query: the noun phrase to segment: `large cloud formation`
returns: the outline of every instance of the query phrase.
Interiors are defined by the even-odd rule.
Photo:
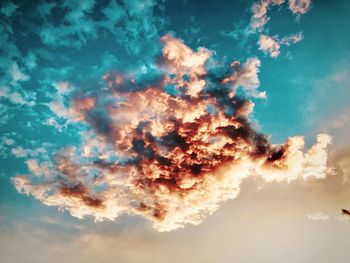
[[[255,103],[239,94],[245,93],[249,97],[264,97],[265,93],[256,91],[259,85],[258,74],[260,61],[252,57],[242,64],[236,61],[227,66],[213,59],[212,52],[204,48],[194,51],[180,40],[166,34],[161,40],[163,44],[162,54],[157,62],[155,77],[143,77],[127,72],[109,72],[103,76],[107,87],[97,94],[91,93],[76,95],[65,113],[73,121],[83,123],[92,128],[83,134],[83,145],[79,148],[72,147],[60,150],[55,156],[54,169],[48,163],[40,163],[35,159],[26,161],[33,175],[17,175],[13,180],[17,190],[33,196],[48,206],[55,206],[68,211],[75,217],[93,216],[96,221],[113,220],[122,214],[140,215],[152,221],[155,228],[160,231],[169,231],[182,227],[186,224],[199,224],[205,215],[213,213],[223,201],[234,198],[239,194],[241,181],[250,176],[260,176],[268,182],[277,181],[291,181],[300,178],[324,178],[327,171],[327,155],[326,148],[331,139],[326,133],[318,135],[316,144],[307,152],[303,153],[304,141],[302,137],[291,137],[283,145],[272,145],[267,136],[256,131],[249,119]]]

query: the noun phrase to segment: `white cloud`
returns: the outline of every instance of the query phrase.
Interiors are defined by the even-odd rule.
[[[303,177],[305,179],[312,177],[320,179],[325,178],[326,174],[334,173],[332,169],[327,167],[327,162],[328,154],[326,150],[327,145],[331,143],[331,137],[326,134],[319,134],[317,137],[317,143],[305,154],[303,166],[304,166]]]
[[[232,91],[231,96],[235,95],[237,88],[241,87],[245,91],[247,95],[254,97],[261,98],[266,98],[266,91],[261,92],[257,92],[257,88],[259,87],[260,83],[258,76],[259,70],[261,63],[259,59],[255,57],[247,59],[245,63],[242,66],[239,61],[232,61],[231,66],[234,70],[233,74],[223,79],[222,83],[230,83],[232,86]]]
[[[17,148],[13,148],[12,151],[13,155],[18,158],[28,157],[27,156],[27,152],[24,148],[20,147],[15,147]]]
[[[275,58],[279,56],[280,52],[280,45],[278,41],[278,40],[273,37],[261,34],[260,36],[258,44],[259,44],[259,49],[263,51],[265,52],[263,53],[269,53],[271,57]]]
[[[314,221],[326,221],[330,220],[330,216],[322,212],[317,212],[313,213],[307,214],[307,218]]]
[[[303,39],[303,35],[302,32],[300,32],[296,34],[292,34],[288,36],[282,38],[280,42],[280,43],[284,45],[289,46],[293,44],[295,44],[299,42]]]

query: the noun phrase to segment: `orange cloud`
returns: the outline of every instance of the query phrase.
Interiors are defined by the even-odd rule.
[[[112,220],[125,213],[143,216],[152,221],[155,228],[160,231],[169,231],[182,227],[186,224],[199,224],[207,214],[211,214],[226,200],[234,198],[239,194],[241,181],[248,177],[259,175],[267,181],[291,181],[300,178],[325,178],[327,157],[326,148],[331,139],[326,135],[319,135],[317,143],[307,152],[303,152],[304,142],[302,137],[291,137],[283,145],[272,145],[266,136],[256,131],[248,118],[255,104],[248,99],[238,96],[235,91],[240,86],[248,96],[260,97],[256,90],[259,86],[258,71],[261,62],[255,58],[248,59],[242,66],[239,62],[234,62],[220,74],[214,74],[211,67],[216,64],[207,65],[211,52],[203,48],[194,51],[179,40],[167,34],[162,40],[164,45],[162,56],[159,60],[159,69],[163,76],[160,80],[152,84],[141,86],[132,76],[129,80],[127,74],[109,73],[104,77],[110,90],[94,97],[74,98],[69,112],[74,112],[73,117],[80,116],[79,121],[91,126],[94,130],[84,133],[82,149],[66,148],[56,154],[55,167],[49,175],[42,176],[43,183],[36,183],[27,176],[18,176],[13,179],[16,189],[21,192],[32,195],[46,205],[59,207],[68,211],[75,217],[93,216],[96,221]],[[31,161],[27,164],[34,174],[39,175],[41,164]],[[167,92],[168,84],[181,92],[177,95]],[[108,100],[102,100],[103,96],[107,96]]]

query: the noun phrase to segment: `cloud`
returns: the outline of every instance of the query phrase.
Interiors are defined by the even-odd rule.
[[[269,53],[271,57],[275,58],[279,56],[280,52],[280,46],[279,42],[275,38],[265,35],[260,35],[260,36],[258,44],[259,44],[259,49],[265,52],[265,53]]]
[[[51,116],[46,119],[45,124],[58,128],[58,130],[62,130],[64,126],[59,124],[57,119],[62,119],[66,122],[65,124],[69,123],[73,123],[80,120],[81,118],[80,114],[72,108],[71,109],[68,97],[72,94],[75,88],[70,82],[66,81],[59,81],[61,82],[56,82],[52,84],[56,91],[56,92],[51,95],[52,97],[51,101],[47,105],[51,111],[56,116]]]
[[[12,77],[12,81],[15,83],[19,81],[25,81],[29,79],[29,76],[25,75],[20,69],[17,63],[15,61],[12,65],[12,67],[10,73]]]
[[[44,198],[44,197],[46,193],[49,189],[49,186],[44,184],[33,185],[27,176],[25,176],[17,175],[17,176],[13,178],[13,180],[16,190],[20,192],[21,193],[27,194],[31,194],[37,198],[38,199]]]
[[[26,157],[34,159],[45,159],[46,155],[47,156],[49,148],[51,147],[51,145],[47,143],[43,143],[42,145],[37,147],[35,150],[30,149],[26,149],[20,146],[14,147],[11,149],[13,155],[18,158],[24,158]]]
[[[309,214],[308,213],[307,218],[314,221],[326,221],[330,220],[330,216],[321,212],[316,212],[314,213]]]
[[[303,39],[303,35],[302,32],[300,32],[296,34],[292,34],[288,36],[282,38],[280,42],[284,45],[289,46],[293,44],[295,44],[299,42]]]
[[[326,134],[319,134],[317,137],[317,143],[313,146],[311,148],[307,153],[304,158],[304,163],[305,169],[304,167],[303,175],[304,179],[308,179],[310,177],[320,178],[320,179],[324,178],[327,172],[332,173],[331,169],[327,168],[327,159],[328,155],[326,149],[327,145],[331,144],[331,137]]]
[[[36,103],[33,101],[29,101],[17,91],[11,91],[8,87],[4,86],[5,87],[1,87],[0,92],[0,98],[4,98],[10,101],[11,103],[16,104],[23,105],[32,106]]]
[[[268,10],[271,5],[277,6],[281,5],[286,1],[284,0],[261,0],[254,3],[251,9],[252,13],[251,22],[250,20],[250,25],[253,30],[261,31],[265,25],[269,22],[270,18],[267,16]]]
[[[251,18],[251,24],[250,24],[253,29],[260,29],[264,27],[269,20],[270,18],[267,17],[267,10],[270,3],[268,2],[270,1],[261,1],[254,4],[253,4],[252,8],[252,12],[253,14]]]
[[[2,137],[1,139],[3,144],[8,145],[9,146],[14,145],[15,141],[13,139],[5,137]]]
[[[280,49],[282,45],[289,46],[296,43],[300,42],[303,38],[302,31],[297,34],[292,34],[281,39],[277,35],[273,36],[267,35],[268,30],[264,29],[265,25],[269,22],[270,18],[268,15],[268,11],[271,6],[278,6],[282,5],[286,1],[282,0],[261,0],[254,3],[251,9],[252,15],[250,21],[250,29],[246,29],[243,31],[247,34],[255,33],[259,32],[260,34],[258,42],[259,50],[262,50],[265,54],[269,54],[271,58],[276,58],[281,54]],[[289,0],[289,7],[292,12],[299,15],[304,14],[308,11],[311,2],[306,0],[298,1]],[[234,33],[234,36],[237,36],[237,33]]]
[[[350,181],[350,161],[349,157],[350,153],[349,151],[339,153],[336,157],[336,161],[335,161],[339,168],[340,172],[340,173],[342,176],[342,181],[344,185]]]
[[[270,18],[268,15],[268,13],[270,6],[279,6],[283,4],[286,0],[260,0],[255,2],[252,6],[251,10],[252,14],[250,21],[250,26],[253,31],[257,31],[259,32],[263,31],[265,25],[269,22]],[[289,0],[289,8],[293,14],[301,15],[306,13],[309,9],[311,4],[311,0]]]
[[[259,34],[258,44],[260,50],[274,58],[278,57],[281,54],[280,49],[282,45],[289,46],[296,43],[300,42],[303,38],[302,31],[296,34],[292,34],[281,38],[277,35],[272,36],[268,34],[271,32],[268,28],[265,28],[266,24],[271,20],[268,14],[271,7],[276,6],[282,6],[285,2],[285,0],[258,0],[260,1],[255,1],[251,7],[251,15],[249,24],[245,25],[242,21],[235,24],[235,30],[231,31],[221,31],[220,33],[223,35],[228,36],[236,40],[240,40],[240,44],[243,49],[246,45],[248,43],[249,37]]]
[[[1,103],[9,103],[2,110],[1,123],[13,121],[17,116],[21,115],[20,122],[16,120],[14,129],[19,129],[19,126],[29,126],[37,128],[45,128],[49,133],[58,131],[53,129],[74,128],[71,122],[65,121],[74,119],[68,109],[69,103],[65,98],[54,97],[52,84],[63,81],[68,79],[77,86],[86,88],[88,79],[95,79],[107,70],[114,68],[118,64],[124,63],[123,67],[131,67],[135,64],[131,57],[142,53],[147,54],[139,63],[149,65],[147,60],[155,54],[153,50],[158,52],[159,41],[158,32],[162,27],[162,19],[153,13],[163,5],[154,1],[111,1],[96,1],[88,1],[60,2],[40,1],[28,3],[19,3],[12,1],[3,1],[0,5],[1,12],[0,35],[0,71],[6,73],[0,81],[1,93]],[[86,51],[91,49],[95,55],[86,56]],[[33,48],[29,39],[36,39],[37,42]],[[106,52],[106,48],[113,48],[113,54]],[[10,18],[3,13],[11,11]],[[30,109],[21,106],[37,106]],[[98,39],[108,39],[108,41],[95,41]],[[76,50],[83,47],[87,49]],[[31,119],[25,119],[30,115]]]
[[[10,17],[15,13],[17,8],[18,8],[18,6],[10,1],[8,2],[1,7],[0,12],[5,15],[5,16]]]
[[[322,212],[318,212],[307,214],[307,218],[314,221],[327,221],[332,220],[340,222],[348,223],[349,221],[350,213],[349,211],[345,209],[341,209],[341,216],[334,216],[332,217]]]
[[[13,155],[19,158],[22,158],[27,156],[27,154],[26,150],[21,147],[15,147],[17,148],[13,148],[12,151]]]
[[[80,1],[56,3],[42,2],[37,8],[37,16],[46,23],[38,24],[38,34],[44,44],[49,46],[58,47],[73,47],[79,49],[87,45],[88,41],[95,40],[100,37],[105,37],[107,33],[113,35],[115,43],[119,43],[129,54],[133,55],[138,54],[146,49],[150,52],[151,48],[149,41],[158,38],[158,30],[161,26],[161,18],[156,18],[152,13],[163,5],[152,0],[142,1],[123,1],[119,2],[113,1],[107,1],[103,3],[96,2],[95,0],[88,1]],[[51,18],[52,10],[62,9],[62,14],[56,23],[47,23]],[[100,17],[96,20],[96,10],[98,9],[100,13]]]
[[[55,153],[55,169],[50,169],[51,173],[43,172],[43,164],[31,160],[27,162],[29,168],[36,177],[34,181],[23,175],[12,178],[17,191],[30,194],[48,206],[57,206],[68,211],[75,217],[93,216],[96,221],[112,220],[125,213],[143,216],[152,221],[155,228],[160,231],[169,231],[182,227],[186,224],[199,224],[207,214],[213,213],[223,201],[237,197],[240,191],[240,184],[247,177],[259,175],[268,182],[315,178],[325,178],[327,157],[326,148],[331,139],[326,135],[319,135],[317,142],[307,153],[303,153],[304,141],[302,137],[291,137],[283,145],[272,145],[266,136],[256,131],[249,119],[255,103],[235,92],[239,86],[247,97],[257,97],[259,60],[251,57],[242,65],[236,61],[222,70],[217,66],[222,64],[211,57],[212,52],[204,48],[193,50],[169,34],[161,38],[163,49],[156,68],[139,70],[138,74],[112,71],[104,75],[107,87],[91,94],[77,94],[73,96],[66,117],[90,126],[91,130],[82,134],[83,145],[79,148],[70,147]],[[70,85],[63,83],[57,85],[58,93],[65,94]],[[40,177],[42,182],[36,183]]]
[[[279,40],[277,36],[272,37],[267,35],[261,34],[258,42],[259,48],[259,50],[261,50],[265,53],[269,53],[270,57],[275,58],[279,56],[280,54],[280,49],[282,45],[290,46],[291,45],[300,42],[303,38],[302,32],[297,33],[299,34],[294,34],[284,37],[280,40]]]
[[[289,0],[289,8],[292,12],[294,14],[301,15],[307,13],[310,8],[311,4],[311,0]]]
[[[96,1],[92,0],[89,0],[87,1],[75,1],[73,2],[65,1],[61,3],[41,3],[38,7],[38,17],[46,21],[51,15],[51,13],[54,8],[58,8],[64,10],[63,14],[60,16],[59,21],[56,25],[49,23],[44,24],[38,28],[39,34],[43,43],[52,46],[69,46],[80,47],[84,45],[89,38],[95,38],[97,33],[96,23],[91,18],[91,14]]]
[[[47,176],[47,178],[50,174],[50,167],[49,163],[45,163],[43,162],[39,164],[35,159],[28,159],[26,162],[27,165],[30,172],[35,175],[38,176]]]
[[[261,92],[257,92],[257,88],[259,87],[260,83],[258,78],[259,68],[261,64],[259,59],[255,57],[248,59],[243,65],[238,61],[233,61],[231,64],[231,68],[234,70],[232,74],[222,80],[222,84],[228,84],[232,85],[232,90],[229,96],[234,96],[238,88],[240,87],[244,90],[247,95],[252,96],[258,98],[266,98],[266,91]]]
[[[24,61],[26,67],[31,70],[32,69],[34,69],[37,65],[37,59],[36,55],[32,52],[29,52],[25,58]]]

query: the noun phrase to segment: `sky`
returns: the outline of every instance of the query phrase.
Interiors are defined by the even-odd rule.
[[[345,262],[350,241],[350,211],[350,109],[349,105],[350,61],[350,2],[343,0],[302,0],[168,1],[144,0],[10,1],[2,0],[0,7],[0,262],[166,262]]]

